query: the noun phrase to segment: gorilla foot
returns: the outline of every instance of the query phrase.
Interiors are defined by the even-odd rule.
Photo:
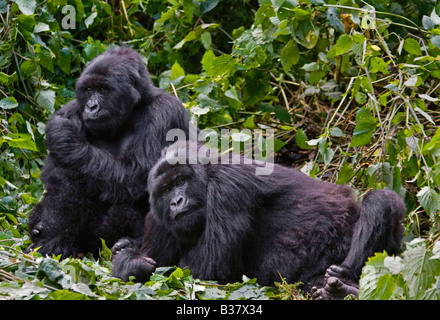
[[[347,279],[347,277],[350,273],[348,270],[341,266],[333,265],[327,269],[325,277],[326,282],[323,288],[319,288],[315,287],[312,288],[312,298],[315,300],[343,300],[346,296],[351,294],[357,297],[359,290],[356,284],[352,281]]]
[[[111,249],[112,254],[115,255],[119,253],[123,250],[130,248],[134,248],[135,246],[133,242],[130,239],[126,238],[122,238],[116,242]]]

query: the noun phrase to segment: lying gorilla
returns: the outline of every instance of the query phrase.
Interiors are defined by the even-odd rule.
[[[166,142],[166,133],[173,128],[179,128],[188,133],[188,119],[187,112],[178,99],[154,86],[140,56],[132,49],[122,47],[109,50],[96,58],[86,66],[76,84],[75,92],[77,97],[55,113],[47,124],[45,142],[49,151],[41,176],[46,192],[41,202],[36,205],[29,218],[29,229],[33,243],[29,249],[40,247],[39,253],[60,255],[64,257],[81,255],[90,252],[97,254],[101,246],[100,237],[111,247],[120,237],[128,237],[142,241],[144,218],[149,209],[146,182],[149,171],[160,156],[162,148],[172,142]]]
[[[202,164],[208,162],[192,144],[175,143],[150,171],[148,180],[151,210],[146,219],[144,241],[140,250],[134,248],[127,239],[122,239],[113,248],[114,275],[124,280],[134,275],[141,282],[147,281],[156,266],[176,265],[189,268],[195,277],[225,283],[239,280],[243,274],[257,278],[259,283],[270,286],[284,276],[288,282],[302,281],[309,292],[313,288],[313,297],[327,299],[340,298],[349,293],[356,293],[358,280],[364,263],[374,252],[386,250],[390,254],[396,254],[400,247],[403,229],[400,223],[405,211],[405,205],[396,193],[386,190],[371,191],[364,198],[361,204],[357,203],[349,187],[315,180],[294,169],[275,165],[272,175],[255,175],[257,164],[242,164],[224,164],[219,157],[218,164]],[[179,164],[170,164],[169,155],[177,153],[180,158]],[[198,152],[198,164],[190,165],[186,160]]]

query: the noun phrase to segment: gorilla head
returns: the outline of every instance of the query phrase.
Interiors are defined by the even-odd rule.
[[[77,82],[75,90],[79,105],[83,108],[82,115],[87,131],[92,137],[111,136],[125,123],[129,115],[131,115],[135,106],[140,102],[141,98],[148,96],[148,88],[151,84],[148,72],[139,55],[131,49],[125,48],[119,48],[117,49],[111,49],[94,59],[84,70]]]
[[[173,226],[173,232],[180,237],[200,235],[204,228],[206,213],[207,177],[202,177],[206,174],[204,170],[198,166],[192,165],[182,165],[176,166],[170,165],[167,161],[163,161],[154,168],[150,175],[150,180],[148,184],[151,187],[149,191],[151,204],[156,210],[153,211],[158,215],[158,220],[165,225]]]

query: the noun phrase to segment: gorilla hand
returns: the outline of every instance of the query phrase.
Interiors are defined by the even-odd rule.
[[[82,132],[81,127],[82,125],[79,119],[72,118],[71,119],[56,115],[51,119],[46,128],[46,138],[45,142],[52,156],[64,165],[74,165],[81,157],[80,151],[89,151],[87,150],[83,150],[88,148],[89,143]]]
[[[157,263],[151,258],[137,253],[135,249],[132,247],[132,243],[126,239],[121,239],[111,248],[113,255],[112,259],[113,265],[113,274],[124,281],[129,281],[130,276],[134,276],[137,282],[146,282],[154,271]]]

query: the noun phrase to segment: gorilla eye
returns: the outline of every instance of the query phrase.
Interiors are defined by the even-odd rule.
[[[179,179],[176,184],[176,186],[182,186],[185,182],[185,180],[183,179]]]
[[[167,187],[163,187],[160,191],[160,194],[166,194],[170,192],[172,188],[169,186],[165,186]]]
[[[98,90],[100,94],[104,94],[106,91],[106,89],[104,88],[99,88],[99,90]]]

